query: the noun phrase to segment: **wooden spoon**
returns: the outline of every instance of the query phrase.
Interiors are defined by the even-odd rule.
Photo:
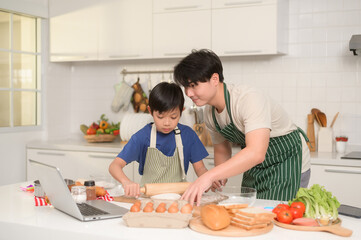
[[[333,119],[333,120],[330,126],[332,128],[339,114],[339,112],[337,112]]]
[[[317,116],[319,119],[321,123],[322,128],[323,127],[327,127],[327,118],[325,114],[326,113],[320,112],[317,114]]]
[[[311,113],[315,116],[314,117],[319,125],[322,127],[322,125],[320,119],[318,117],[318,113],[322,111],[318,110],[320,109],[315,108],[311,109]]]

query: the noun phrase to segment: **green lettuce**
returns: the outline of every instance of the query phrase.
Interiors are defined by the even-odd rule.
[[[334,219],[338,219],[338,208],[340,204],[336,197],[332,195],[332,193],[327,191],[324,187],[317,184],[315,184],[309,188],[300,188],[296,195],[294,199],[289,201],[289,204],[292,204],[294,202],[303,202],[306,208],[305,212],[304,217],[311,218],[317,218],[323,216],[330,216]]]

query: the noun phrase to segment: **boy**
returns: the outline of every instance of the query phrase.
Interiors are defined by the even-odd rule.
[[[200,177],[188,188],[181,198],[192,202],[197,201],[199,203],[203,192],[214,183],[213,187],[219,187],[225,184],[228,177],[243,173],[242,186],[257,188],[257,198],[287,201],[295,197],[299,187],[307,187],[310,176],[310,154],[305,139],[308,140],[304,132],[293,123],[281,106],[265,95],[255,89],[245,86],[229,85],[224,83],[223,70],[222,64],[218,56],[210,50],[198,50],[193,52],[182,60],[174,69],[174,78],[176,82],[184,86],[186,95],[198,106],[206,106],[204,114],[206,125],[210,132],[213,141],[215,167]],[[242,150],[232,156],[231,142],[241,145]]]
[[[139,172],[142,176],[141,185],[147,183],[178,182],[185,181],[185,174],[188,170],[189,162],[191,162],[198,177],[207,171],[204,165],[203,160],[208,154],[205,148],[194,131],[189,127],[178,123],[184,106],[184,98],[182,90],[177,84],[162,82],[154,87],[149,96],[149,104],[148,109],[154,120],[154,123],[150,123],[133,135],[129,141],[118,155],[109,166],[109,171],[112,176],[122,184],[125,191],[125,195],[138,197],[140,194],[140,185],[130,180],[124,173],[122,169],[125,165],[136,160],[139,164]]]

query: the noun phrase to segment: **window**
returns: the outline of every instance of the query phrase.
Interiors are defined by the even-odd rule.
[[[23,16],[18,14],[0,11],[0,129],[9,128],[31,126],[38,126],[41,122],[41,77],[40,29],[41,20],[35,17]]]

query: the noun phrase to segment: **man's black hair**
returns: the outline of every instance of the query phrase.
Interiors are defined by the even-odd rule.
[[[192,53],[187,56],[183,59],[175,66],[174,71],[174,78],[175,82],[187,88],[192,83],[196,85],[200,82],[206,82],[210,80],[211,76],[216,72],[219,76],[219,81],[223,83],[223,68],[220,59],[213,51],[205,49],[199,50],[193,50]]]
[[[184,104],[184,96],[182,90],[179,85],[178,85],[174,83],[162,82],[158,84],[151,90],[151,92],[149,96],[149,106],[151,109],[152,114],[154,112],[152,111],[157,111],[161,113],[173,110],[174,109],[179,108],[180,112],[181,115],[183,110]]]

